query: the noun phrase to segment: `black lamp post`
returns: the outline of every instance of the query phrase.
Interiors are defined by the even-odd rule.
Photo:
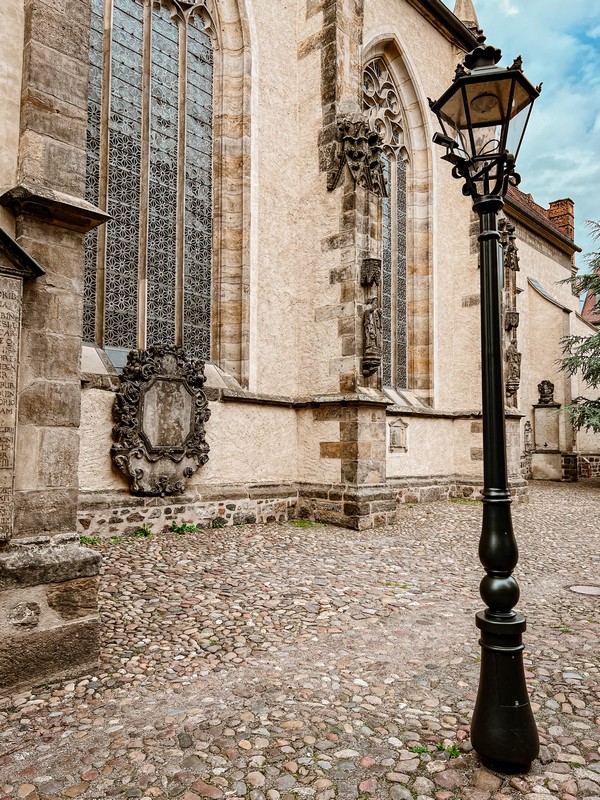
[[[481,582],[480,594],[487,607],[476,615],[482,650],[479,688],[471,728],[471,742],[486,766],[508,774],[527,770],[539,751],[538,734],[530,705],[524,676],[522,634],[526,627],[525,617],[513,610],[519,598],[519,587],[512,573],[519,557],[512,525],[507,474],[505,422],[505,395],[501,324],[502,253],[497,225],[497,216],[509,183],[515,185],[521,180],[515,172],[515,163],[533,104],[542,89],[532,85],[522,73],[520,56],[509,68],[498,67],[501,51],[486,44],[482,35],[479,46],[465,57],[464,65],[458,65],[452,86],[437,101],[430,104],[444,132],[434,134],[434,142],[447,148],[444,159],[453,165],[452,176],[464,180],[463,193],[472,198],[474,209],[480,217],[480,257],[483,439],[484,467],[483,520],[479,556],[486,573]]]

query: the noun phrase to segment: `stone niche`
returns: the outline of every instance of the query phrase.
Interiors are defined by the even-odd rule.
[[[139,495],[160,496],[183,494],[186,482],[208,459],[209,447],[205,440],[205,423],[211,415],[204,390],[204,362],[188,358],[182,348],[167,344],[153,346],[146,350],[131,350],[122,376],[120,389],[116,396],[113,412],[116,422],[113,432],[115,441],[111,451],[114,464],[129,477],[131,493]]]

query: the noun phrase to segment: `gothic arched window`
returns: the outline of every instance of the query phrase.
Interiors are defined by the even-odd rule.
[[[366,64],[363,79],[363,105],[368,117],[370,127],[380,133],[384,148],[382,158],[388,196],[382,198],[381,242],[382,272],[382,385],[397,388],[407,388],[407,298],[406,189],[405,147],[402,120],[402,110],[398,92],[389,69],[384,59],[378,56]]]
[[[84,340],[100,344],[119,362],[119,352],[167,341],[184,345],[191,356],[210,359],[210,343],[213,201],[213,47],[208,31],[212,23],[204,2],[169,0],[92,0],[88,118],[88,155],[86,199],[108,211],[112,218],[105,228],[87,235],[84,284]]]

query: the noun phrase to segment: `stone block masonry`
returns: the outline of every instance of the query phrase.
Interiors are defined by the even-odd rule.
[[[0,307],[0,488],[2,492],[2,538],[7,542],[0,547],[0,690],[35,684],[66,674],[78,674],[93,667],[99,657],[100,625],[96,601],[100,555],[81,547],[76,532],[78,485],[83,238],[86,231],[107,219],[107,215],[84,201],[89,25],[89,2],[48,3],[43,0],[25,0],[19,155],[16,185],[4,192],[0,202],[13,217],[16,241],[3,232],[0,238],[0,290],[4,307]]]
[[[22,287],[22,281],[18,278],[0,274],[0,541],[7,541],[12,537],[13,506],[14,457],[17,402],[17,373]]]
[[[188,496],[153,498],[88,493],[81,495],[77,529],[82,536],[99,537],[130,535],[145,525],[154,533],[171,528],[173,524],[194,524],[201,529],[215,524],[219,527],[258,523],[283,522],[297,516],[297,490],[295,486],[286,487],[264,486],[238,486],[234,487],[213,487],[200,498]]]
[[[93,667],[99,655],[100,623],[97,606],[97,577],[100,561],[99,553],[80,547],[78,537],[73,534],[22,538],[0,551],[0,640],[0,693],[60,676],[77,675]]]
[[[577,473],[581,478],[594,477],[600,477],[600,455],[591,453],[580,453],[577,458]]]
[[[443,500],[462,500],[481,501],[483,485],[481,480],[467,478],[460,476],[440,476],[412,477],[390,480],[389,485],[394,488],[399,506],[433,502]],[[509,489],[513,503],[526,502],[528,495],[527,483],[521,476],[509,478]]]

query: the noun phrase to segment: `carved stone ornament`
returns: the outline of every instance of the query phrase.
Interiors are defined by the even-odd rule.
[[[371,375],[377,371],[381,365],[382,353],[382,313],[379,307],[377,297],[372,297],[367,300],[365,305],[363,317],[363,332],[364,336],[363,347],[362,371],[365,376]]]
[[[381,270],[382,264],[381,259],[375,258],[364,258],[361,267],[361,285],[370,288],[376,285],[377,287],[380,283],[381,277]]]
[[[336,171],[332,174],[328,183],[328,189],[333,190],[338,186],[346,164],[355,183],[360,186],[380,196],[387,196],[383,171],[381,160],[382,144],[380,135],[369,128],[368,122],[364,119],[357,119],[343,118],[338,124],[338,136],[340,144],[338,155],[339,165]]]
[[[203,361],[188,358],[182,348],[170,344],[153,346],[146,350],[134,350],[129,353],[128,361],[121,378],[121,387],[115,398],[113,413],[116,424],[113,430],[114,443],[110,451],[115,466],[130,478],[130,489],[133,494],[159,496],[181,494],[185,489],[185,483],[208,458],[209,445],[205,441],[205,423],[211,415],[203,388],[205,380]]]
[[[554,384],[547,380],[543,380],[538,386],[539,397],[538,404],[541,405],[550,405],[555,403],[554,398]]]
[[[506,351],[506,393],[508,398],[513,397],[519,389],[521,374],[521,366],[522,354],[517,349],[516,342],[511,342]]]
[[[515,226],[511,224],[505,218],[500,220],[498,226],[500,233],[500,239],[504,254],[504,270],[516,272],[520,271],[518,251],[516,243],[516,231]]]
[[[505,330],[508,331],[517,330],[519,323],[519,312],[511,309],[506,311],[504,316]]]
[[[531,421],[527,420],[524,425],[524,450],[526,454],[530,454],[533,450],[533,431]]]

